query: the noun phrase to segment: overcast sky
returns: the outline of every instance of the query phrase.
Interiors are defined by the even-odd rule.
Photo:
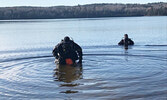
[[[167,0],[0,0],[0,7],[13,6],[54,6],[63,5],[67,5],[71,6],[80,4],[81,5],[85,4],[100,3],[143,3],[141,4],[145,3],[160,2],[167,2]]]

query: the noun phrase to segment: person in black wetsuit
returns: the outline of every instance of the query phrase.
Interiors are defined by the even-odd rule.
[[[78,63],[82,64],[82,54],[83,56],[82,52],[82,48],[77,44],[73,41],[71,40],[70,39],[67,35],[60,43],[55,46],[55,48],[54,48],[52,53],[55,58],[57,59],[59,64],[66,64],[71,65],[75,63],[75,61],[79,59],[79,62]]]
[[[119,45],[125,45],[123,46],[128,47],[128,45],[134,45],[134,43],[130,38],[129,39],[127,34],[126,33],[124,36],[124,40],[123,38],[118,44]]]

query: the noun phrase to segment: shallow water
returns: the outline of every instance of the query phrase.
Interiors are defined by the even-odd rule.
[[[102,100],[127,100],[131,99],[140,100],[167,100],[167,24],[167,17],[119,17],[117,18],[106,18],[84,19],[70,19],[48,20],[17,20],[9,21],[11,20],[0,21],[0,99],[28,99],[43,99],[70,100],[68,99],[77,100],[79,99],[84,100],[91,99]],[[59,66],[54,63],[54,59],[51,54],[53,47],[66,35],[72,36],[75,41],[82,46],[84,54],[82,66],[70,67],[72,66]],[[124,33],[128,33],[130,38],[131,36],[136,43],[127,50],[120,46],[117,46],[117,42],[121,39]]]

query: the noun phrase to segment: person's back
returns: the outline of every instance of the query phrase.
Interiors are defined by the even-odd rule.
[[[129,39],[127,34],[126,33],[124,36],[124,39],[121,40],[118,44],[118,45],[122,45],[126,46],[130,45],[134,45],[134,43],[130,38]]]
[[[82,50],[80,46],[71,40],[70,41],[69,37],[65,37],[63,41],[56,46],[53,51],[53,56],[55,56],[58,60],[60,64],[70,64],[70,65],[74,63],[75,61],[79,59],[79,63],[82,63]]]

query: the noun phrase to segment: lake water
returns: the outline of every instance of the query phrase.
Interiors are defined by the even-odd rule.
[[[167,16],[162,17],[122,17],[100,18],[68,19],[45,19],[23,20],[1,20],[0,23],[0,100],[5,100],[9,99],[16,100],[42,99],[61,100],[105,100],[167,100]],[[65,36],[69,36],[83,48],[83,65],[78,67],[64,66],[60,67],[54,63],[54,57],[52,57],[52,50],[57,43],[59,43]],[[122,38],[125,33],[135,41],[135,45],[126,50],[121,46],[116,45]]]

